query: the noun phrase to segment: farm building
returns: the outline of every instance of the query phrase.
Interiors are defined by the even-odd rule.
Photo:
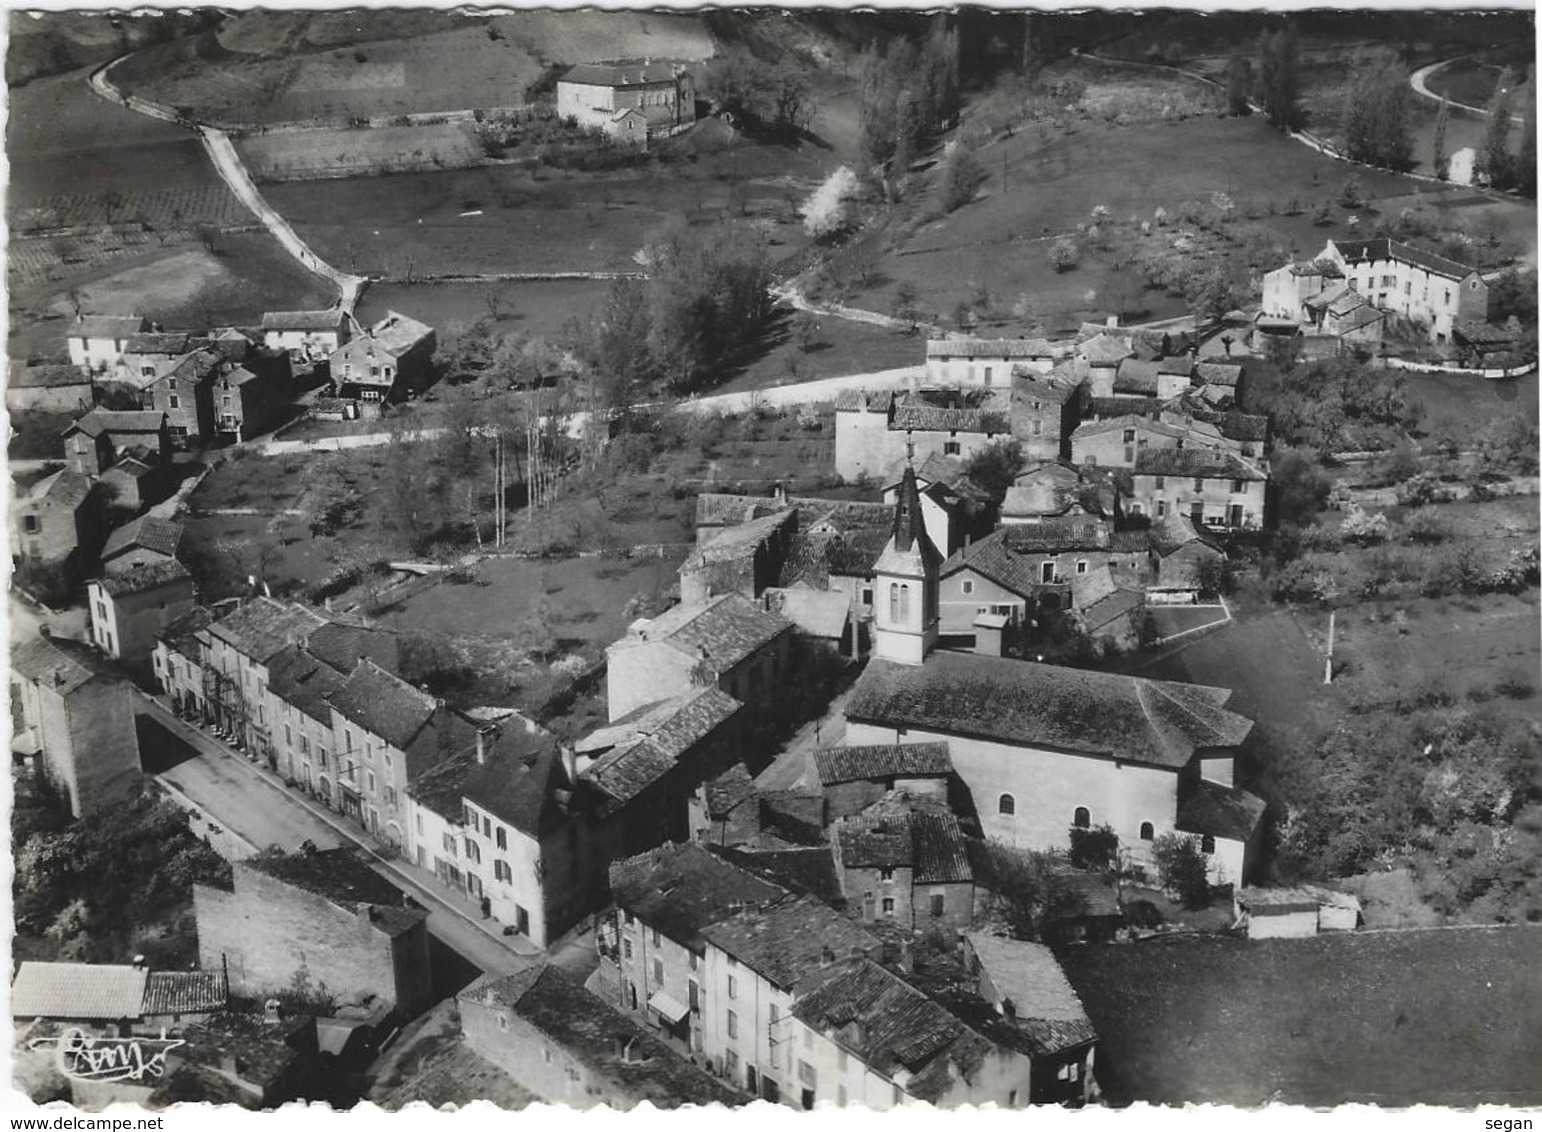
[[[309,363],[324,359],[349,340],[349,320],[339,309],[321,311],[293,311],[265,312],[262,319],[263,345],[270,349],[287,351],[294,362]]]
[[[1315,885],[1281,888],[1239,887],[1234,894],[1234,907],[1237,918],[1246,921],[1249,939],[1313,936],[1320,931],[1349,931],[1359,926],[1361,909],[1358,897]]]
[[[105,533],[105,519],[102,501],[89,478],[71,470],[62,470],[45,477],[15,499],[12,506],[12,546],[23,570],[61,570],[66,577],[78,577],[101,544]]]
[[[960,337],[927,340],[925,379],[930,386],[964,386],[1003,387],[1008,384],[1016,367],[1032,372],[1048,373],[1054,362],[1054,353],[1049,342],[1043,339],[981,339]]]
[[[6,408],[13,413],[33,411],[59,413],[82,413],[90,409],[94,402],[94,387],[90,378],[82,373],[79,367],[59,364],[25,366],[11,362],[5,396]]]
[[[1001,395],[980,390],[922,390],[918,392],[869,395],[857,390],[841,394],[836,401],[836,472],[849,482],[867,476],[896,477],[905,465],[919,466],[934,454],[966,460],[997,441],[1011,437],[1012,427]]]
[[[649,131],[662,132],[693,123],[696,119],[694,77],[683,63],[645,60],[607,64],[580,64],[572,68],[557,81],[557,112],[559,117],[571,119],[580,125],[612,132],[611,124],[626,121],[623,112],[635,110],[644,116]]]
[[[243,366],[237,366],[217,378],[212,392],[215,402],[217,436],[226,441],[242,441],[269,431],[278,424],[290,399],[286,381],[270,370],[260,373]]]
[[[429,384],[436,339],[434,330],[421,322],[390,310],[385,317],[334,351],[329,361],[331,379],[341,396],[376,403],[398,399],[407,391],[421,388]]]
[[[166,413],[147,410],[112,410],[95,408],[78,419],[63,431],[67,459],[72,471],[90,477],[99,476],[125,455],[147,454],[150,461],[161,464],[170,454],[170,439]]]
[[[1258,466],[1230,452],[1199,448],[1155,448],[1149,446],[1137,449],[1133,471],[1133,513],[1144,513],[1157,522],[1176,512],[1186,514],[1197,524],[1212,528],[1257,529],[1263,527],[1267,474]]]
[[[146,319],[135,316],[92,316],[80,315],[71,326],[66,337],[70,363],[89,373],[106,373],[118,367],[133,336],[151,329]]]
[[[163,376],[182,358],[197,348],[194,338],[186,332],[162,332],[151,331],[133,335],[127,342],[115,372],[115,379],[136,388],[143,388]]]

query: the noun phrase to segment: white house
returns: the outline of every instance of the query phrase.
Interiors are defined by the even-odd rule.
[[[1007,388],[1010,384],[1015,366],[1042,374],[1054,367],[1055,355],[1050,343],[1043,339],[984,339],[960,337],[927,340],[925,379],[932,386],[976,386],[984,388]]]
[[[687,66],[679,62],[643,60],[605,64],[578,64],[562,75],[557,84],[557,112],[560,117],[575,120],[579,125],[611,131],[612,123],[627,123],[626,111],[636,111],[644,116],[648,129],[659,131],[695,122],[695,80]]]

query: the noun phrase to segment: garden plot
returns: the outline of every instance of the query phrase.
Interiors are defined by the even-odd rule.
[[[240,140],[236,146],[253,177],[259,181],[306,180],[464,167],[480,163],[484,157],[472,122],[455,122],[441,124],[304,130],[254,135]]]

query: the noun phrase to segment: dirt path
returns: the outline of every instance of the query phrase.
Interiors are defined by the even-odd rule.
[[[367,278],[340,271],[324,261],[299,238],[287,221],[264,200],[229,137],[224,131],[182,117],[172,109],[125,93],[112,83],[107,74],[121,57],[91,72],[87,80],[91,88],[98,96],[141,114],[190,129],[195,132],[219,175],[234,194],[279,242],[282,247],[308,271],[332,283],[339,291],[338,308],[351,317],[361,292],[368,282]]]
[[[1426,81],[1435,73],[1463,57],[1457,57],[1434,63],[1418,69],[1410,75],[1410,84],[1413,90],[1422,97],[1437,102],[1446,102],[1451,106],[1487,119],[1489,113],[1486,109],[1447,99],[1429,89]],[[1511,119],[1514,124],[1524,125],[1523,115],[1512,114]]]

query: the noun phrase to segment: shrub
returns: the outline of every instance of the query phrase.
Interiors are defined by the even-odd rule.
[[[1450,525],[1435,512],[1419,510],[1412,513],[1403,523],[1403,534],[1409,541],[1417,544],[1432,545],[1440,543],[1451,537]]]
[[[942,200],[945,211],[951,212],[972,200],[987,176],[979,160],[970,149],[961,144],[956,146],[948,160],[943,173]]]
[[[1369,515],[1357,505],[1352,507],[1340,525],[1340,531],[1345,539],[1363,546],[1372,545],[1384,541],[1387,536],[1389,524],[1384,513]]]
[[[1188,835],[1169,833],[1156,838],[1152,846],[1152,853],[1165,887],[1188,908],[1201,908],[1208,904],[1210,894],[1206,863],[1197,839]]]
[[[1069,834],[1071,863],[1079,868],[1096,869],[1108,869],[1114,866],[1118,859],[1119,838],[1108,824],[1092,828],[1071,827]]]
[[[1074,241],[1069,237],[1061,237],[1052,243],[1047,252],[1048,262],[1056,273],[1061,273],[1075,266],[1079,257],[1079,251]]]

